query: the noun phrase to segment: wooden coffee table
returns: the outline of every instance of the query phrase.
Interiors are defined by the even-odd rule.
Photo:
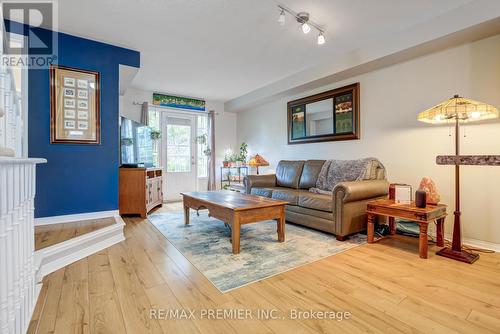
[[[428,229],[428,224],[435,221],[437,222],[437,228],[436,232],[437,236],[436,241],[437,246],[444,247],[444,221],[447,214],[446,211],[447,206],[442,204],[434,205],[429,205],[425,208],[418,208],[413,204],[397,204],[394,200],[386,199],[380,199],[367,202],[367,209],[368,220],[367,233],[367,239],[368,243],[374,243],[374,231],[375,219],[376,215],[389,217],[389,225],[390,235],[396,234],[395,218],[400,218],[416,222],[418,223],[420,228],[419,241],[419,254],[421,258],[428,259],[428,239],[427,235]]]
[[[222,191],[191,192],[181,193],[183,200],[185,224],[190,224],[190,214],[189,209],[199,210],[206,209],[209,211],[209,216],[219,219],[231,226],[232,240],[232,253],[237,255],[240,251],[240,225],[268,220],[277,220],[277,226],[278,242],[285,242],[285,206],[287,202],[267,198],[258,196],[243,194],[238,192],[221,190]]]

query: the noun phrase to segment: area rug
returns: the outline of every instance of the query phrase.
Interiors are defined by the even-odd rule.
[[[365,243],[367,236],[359,234],[353,236],[343,242],[337,241],[335,236],[292,224],[286,224],[286,241],[282,243],[277,242],[276,221],[271,221],[242,225],[241,230],[240,254],[233,256],[230,239],[231,233],[228,227],[222,221],[208,217],[207,211],[200,211],[198,217],[195,211],[191,211],[190,225],[184,225],[183,212],[154,213],[148,216],[149,221],[202,273],[223,293],[240,287],[278,274],[347,250]]]

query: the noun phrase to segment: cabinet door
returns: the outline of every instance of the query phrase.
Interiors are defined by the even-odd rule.
[[[158,201],[161,203],[163,203],[163,180],[160,176],[160,178],[158,178],[158,188],[157,186],[158,192]]]
[[[152,181],[152,183],[151,188],[152,186],[151,192],[152,196],[151,201],[153,203],[157,203],[158,199],[158,190],[157,192],[158,184],[158,178],[154,178]]]
[[[146,205],[149,205],[152,201],[151,202],[152,193],[151,195],[152,189],[152,184],[151,179],[147,179],[146,184]]]

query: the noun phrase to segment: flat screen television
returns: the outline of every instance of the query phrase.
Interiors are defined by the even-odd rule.
[[[142,124],[123,117],[120,118],[120,135],[121,165],[124,167],[135,167],[139,166],[150,167],[154,167],[153,152],[153,143],[151,136],[152,129],[149,127]]]

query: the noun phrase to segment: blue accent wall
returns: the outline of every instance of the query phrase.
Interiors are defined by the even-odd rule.
[[[118,210],[119,127],[119,64],[140,67],[140,53],[135,51],[62,33],[57,33],[58,39],[57,63],[61,65],[99,72],[101,80],[101,145],[50,144],[50,89],[49,70],[29,69],[28,149],[29,157],[47,158],[48,163],[37,166],[37,182],[35,204],[35,217],[43,217],[113,210]],[[51,31],[40,29],[40,33],[51,33]]]

